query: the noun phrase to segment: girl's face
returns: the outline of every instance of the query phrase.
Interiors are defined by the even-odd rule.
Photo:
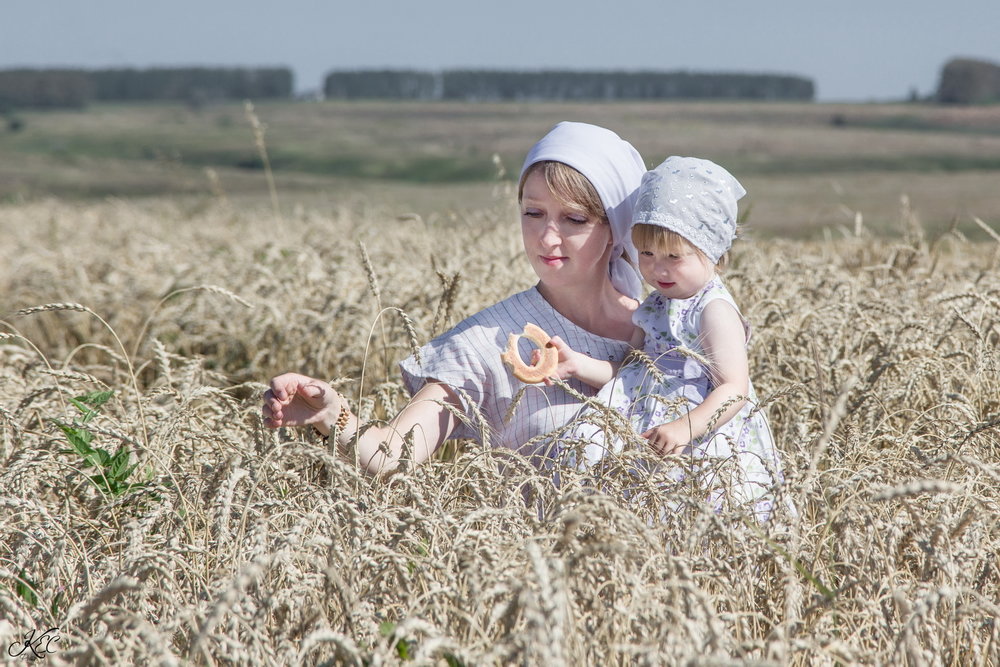
[[[530,263],[543,284],[551,286],[591,283],[608,275],[608,264],[613,242],[610,225],[578,208],[562,202],[551,192],[541,171],[536,169],[525,179],[520,207],[523,244]]]
[[[715,275],[715,268],[701,252],[693,248],[676,249],[670,252],[648,247],[639,249],[639,270],[645,281],[660,292],[664,297],[672,299],[687,299],[698,293]]]

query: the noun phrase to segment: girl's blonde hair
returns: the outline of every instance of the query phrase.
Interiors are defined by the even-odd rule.
[[[590,181],[577,170],[564,163],[555,161],[541,161],[533,164],[525,171],[520,180],[518,191],[518,202],[522,199],[525,181],[534,172],[541,171],[549,189],[559,202],[563,205],[579,209],[591,217],[607,224],[608,220],[606,211],[598,193]]]
[[[665,254],[684,254],[690,252],[696,252],[704,262],[710,263],[709,259],[703,252],[684,237],[673,231],[659,225],[647,224],[635,224],[632,228],[632,239],[637,250],[641,252],[646,249]],[[729,258],[729,251],[720,256],[719,261],[715,264],[715,268],[720,271],[727,266]]]

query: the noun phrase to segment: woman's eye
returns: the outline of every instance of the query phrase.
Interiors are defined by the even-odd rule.
[[[589,220],[584,216],[567,216],[567,219],[571,222],[575,224],[586,224]]]
[[[536,209],[527,209],[522,212],[523,216],[529,217],[533,217],[533,218],[541,216],[541,211]]]

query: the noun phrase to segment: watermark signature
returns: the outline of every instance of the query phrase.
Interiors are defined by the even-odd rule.
[[[51,627],[40,633],[34,629],[25,634],[23,641],[16,641],[7,648],[7,652],[10,657],[16,658],[21,657],[39,659],[43,658],[47,655],[55,652],[54,644],[60,640],[58,627]]]

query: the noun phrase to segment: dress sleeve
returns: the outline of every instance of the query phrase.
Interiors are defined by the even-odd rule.
[[[420,349],[420,362],[412,355],[399,363],[404,385],[411,396],[418,392],[427,382],[437,381],[451,388],[460,400],[464,414],[471,419],[477,411],[481,414],[485,397],[490,394],[492,379],[478,350],[470,344],[461,333],[449,333],[429,342]],[[449,437],[453,439],[464,438],[480,439],[479,430],[488,426],[461,421]]]

